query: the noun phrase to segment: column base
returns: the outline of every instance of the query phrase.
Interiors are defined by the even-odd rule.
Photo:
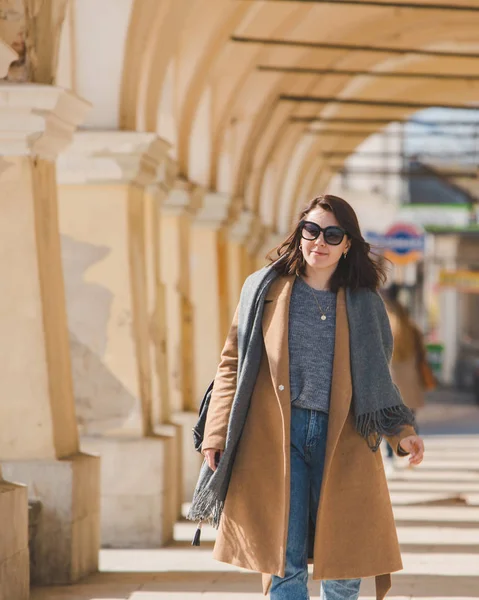
[[[0,598],[20,600],[29,600],[29,582],[30,578],[29,571],[28,528],[28,495],[26,486],[13,484],[5,481],[0,481]]]
[[[158,548],[170,542],[173,538],[173,527],[179,518],[178,483],[179,478],[178,459],[178,434],[176,426],[162,426],[158,434],[150,437],[124,436],[81,437],[82,449],[100,454],[102,459],[101,476],[101,546],[108,548]]]
[[[182,433],[182,461],[181,470],[183,479],[182,486],[183,491],[182,502],[191,502],[198,477],[203,458],[194,448],[192,430],[193,426],[196,425],[198,418],[198,412],[189,412],[179,412],[174,414],[172,419],[174,423],[181,427]]]
[[[4,477],[27,484],[29,497],[42,503],[36,518],[36,525],[31,542],[30,571],[32,584],[44,585],[73,583],[85,576],[98,570],[99,540],[99,500],[100,466],[98,457],[80,453],[61,460],[2,461]]]

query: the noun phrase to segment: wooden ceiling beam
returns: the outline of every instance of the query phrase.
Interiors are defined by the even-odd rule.
[[[473,151],[455,152],[431,152],[426,150],[408,153],[388,152],[365,152],[353,150],[348,151],[334,151],[320,152],[319,155],[325,159],[336,158],[344,158],[348,157],[373,159],[394,158],[413,159],[417,157],[426,157],[436,159],[446,159],[451,160],[457,158],[477,157],[478,153]]]
[[[271,2],[283,2],[315,4],[324,4],[338,6],[342,5],[349,6],[369,7],[386,8],[416,10],[442,11],[451,12],[470,12],[475,13],[479,12],[479,6],[455,4],[431,3],[404,1],[406,2],[379,0],[260,0]]]
[[[410,124],[431,127],[455,127],[460,126],[479,127],[479,121],[456,120],[444,121],[430,121],[418,119],[398,119],[378,118],[356,117],[325,117],[309,115],[301,116],[289,116],[289,122],[300,123],[326,123],[341,124],[364,125],[370,124],[373,125],[387,125],[391,123],[400,123],[405,125]]]
[[[354,52],[367,52],[387,54],[397,54],[401,55],[410,54],[426,56],[432,56],[456,58],[473,59],[479,58],[479,53],[471,53],[435,50],[427,50],[419,48],[405,48],[385,46],[375,46],[355,44],[333,43],[273,38],[251,37],[233,35],[229,38],[232,42],[264,45],[275,45],[295,47],[301,47],[313,49],[330,50],[340,50]]]
[[[371,135],[376,134],[386,137],[394,137],[401,136],[410,139],[418,139],[434,137],[444,137],[468,139],[463,132],[450,132],[442,131],[420,132],[387,131],[389,132],[373,130],[351,130],[329,129],[318,130],[312,129],[308,129],[304,132],[309,135],[328,136],[355,137],[367,137]]]
[[[440,171],[437,173],[431,169],[431,172],[420,172],[412,171],[409,169],[380,169],[358,168],[350,169],[343,166],[338,166],[337,172],[350,176],[398,176],[410,178],[436,178],[440,175],[448,177],[471,179],[477,179],[477,173],[473,171]]]
[[[464,74],[464,75],[448,73],[401,72],[391,71],[344,70],[336,69],[324,69],[300,67],[293,67],[270,65],[258,65],[257,70],[263,72],[277,72],[289,74],[308,75],[345,76],[355,77],[356,76],[365,76],[377,78],[419,79],[442,80],[473,81],[479,81],[479,74]]]
[[[357,98],[344,98],[338,97],[285,94],[281,94],[278,100],[283,101],[297,103],[337,104],[351,105],[356,106],[367,106],[385,108],[401,108],[417,110],[429,108],[441,108],[467,110],[472,110],[477,111],[479,107],[473,107],[461,104],[451,104],[435,103],[433,99],[429,102],[398,101],[390,100],[377,100]]]

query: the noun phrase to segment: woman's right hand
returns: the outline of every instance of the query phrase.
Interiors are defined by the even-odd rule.
[[[204,456],[210,469],[215,472],[217,465],[215,461],[215,457],[218,453],[219,454],[219,458],[220,460],[223,453],[223,450],[208,448],[203,451]]]

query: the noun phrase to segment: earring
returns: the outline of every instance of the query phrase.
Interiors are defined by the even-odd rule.
[[[346,259],[347,255],[347,251],[346,250],[343,254],[344,259]]]

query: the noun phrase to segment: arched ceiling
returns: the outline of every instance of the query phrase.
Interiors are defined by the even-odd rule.
[[[304,116],[331,119],[358,118],[401,120],[422,107],[444,105],[466,106],[479,102],[479,80],[389,77],[358,74],[354,71],[372,72],[477,75],[479,60],[479,6],[472,0],[395,0],[393,4],[410,3],[471,7],[477,10],[431,10],[363,5],[307,0],[122,0],[121,6],[128,18],[114,21],[129,23],[121,48],[107,48],[107,35],[103,41],[105,49],[123,56],[123,70],[116,98],[120,129],[156,132],[170,141],[182,175],[211,190],[217,190],[243,200],[243,206],[257,214],[273,231],[286,229],[299,204],[326,185],[334,172],[323,153],[341,150],[345,159],[366,137],[384,127],[384,123],[293,122],[291,118]],[[0,2],[0,34],[11,47],[17,32],[11,32],[1,6],[21,6],[20,0]],[[39,55],[41,64],[50,66],[40,80],[47,81],[55,62],[56,48],[51,44],[51,56],[40,56],[40,39],[36,39],[37,56],[32,46],[32,66]],[[32,13],[26,20],[27,34],[30,20],[42,18],[48,23],[61,23],[68,0],[61,0],[57,14]],[[297,41],[289,45],[233,41],[231,37]],[[328,102],[300,102],[283,96],[331,98]],[[338,102],[337,99],[397,103],[390,106]],[[397,52],[369,52],[365,47],[391,47]],[[349,71],[341,75],[314,73],[319,69]],[[470,58],[443,55],[457,52],[474,55]],[[282,67],[275,71],[258,70],[259,66]],[[109,10],[120,10],[120,4],[109,2]],[[324,44],[340,44],[340,48],[324,48]],[[35,0],[28,0],[24,6],[35,7]],[[342,132],[362,131],[355,137]],[[309,72],[290,71],[299,68],[310,68]],[[83,5],[77,1],[73,2],[78,12]],[[311,133],[311,128],[328,134]],[[21,19],[15,27],[25,26]]]

